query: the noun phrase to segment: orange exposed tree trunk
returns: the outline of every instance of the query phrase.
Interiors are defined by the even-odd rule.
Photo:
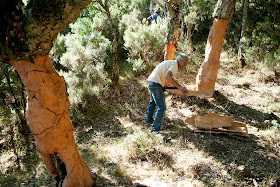
[[[168,27],[166,33],[166,42],[165,40],[166,45],[165,50],[165,54],[164,59],[167,60],[172,60],[174,59],[174,55],[175,49],[177,45],[177,42],[179,34],[179,29],[180,19],[179,21],[180,15],[180,7],[182,0],[171,0],[165,3],[167,3],[167,11],[168,9],[167,15]]]
[[[70,114],[68,109],[69,105],[68,95],[66,91],[66,85],[63,77],[59,76],[52,64],[49,55],[38,55],[33,62],[26,60],[11,60],[10,62],[19,74],[26,89],[28,98],[27,105],[28,111],[27,109],[28,122],[30,129],[35,138],[37,149],[41,156],[47,168],[51,175],[61,182],[63,181],[63,186],[90,186],[93,182],[93,176],[86,164],[85,164],[78,151],[73,134],[74,128],[69,117]]]
[[[92,0],[78,0],[74,1],[68,0],[62,0],[52,1],[44,0],[38,1],[34,0],[30,0],[26,6],[19,0],[4,0],[0,2],[1,11],[0,9],[0,62],[7,61],[14,66],[26,88],[28,97],[27,106],[27,118],[28,124],[32,133],[35,137],[37,149],[41,156],[48,170],[58,183],[64,186],[92,186],[94,182],[94,177],[78,152],[73,133],[74,129],[71,121],[69,117],[69,102],[64,79],[63,77],[59,76],[52,65],[48,54],[58,33],[68,24],[78,17],[80,13]]]
[[[166,44],[165,49],[165,53],[164,60],[173,60],[174,59],[175,45],[176,44]]]
[[[201,66],[196,78],[196,86],[198,90],[210,91],[214,94],[214,89],[217,77],[217,75],[220,63],[219,58],[220,60],[220,54],[222,49],[227,23],[227,21],[231,15],[235,6],[236,0],[218,0],[215,9],[214,14],[213,12],[214,21],[209,34],[207,43],[205,51],[205,60]]]

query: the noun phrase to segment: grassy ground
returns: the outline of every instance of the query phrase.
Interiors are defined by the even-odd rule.
[[[97,186],[257,186],[271,186],[280,174],[280,136],[279,132],[280,114],[280,87],[271,78],[272,74],[269,70],[249,67],[242,69],[237,68],[236,60],[226,53],[222,53],[221,60],[221,66],[218,77],[215,94],[212,98],[206,99],[166,94],[167,108],[166,116],[162,125],[163,137],[155,137],[150,134],[149,127],[145,125],[145,118],[149,97],[146,82],[147,75],[136,77],[127,75],[121,78],[121,87],[120,91],[115,90],[105,94],[102,100],[88,98],[82,105],[72,106],[72,121],[76,128],[75,133],[78,147],[84,159],[92,171],[97,174]],[[54,186],[54,183],[46,171],[45,167],[34,148],[16,170],[13,155],[8,152],[1,155],[1,167],[0,186]],[[236,135],[220,135],[201,133],[195,133],[184,124],[185,117],[180,111],[188,111],[190,115],[196,115],[201,111],[210,112],[232,116],[236,120],[247,123],[250,136],[244,137]],[[179,82],[184,83],[190,89],[194,87],[196,73],[200,64],[195,62],[203,61],[203,57],[195,56],[192,60],[187,70],[176,75]],[[122,118],[131,119],[132,123],[126,126],[120,122]]]

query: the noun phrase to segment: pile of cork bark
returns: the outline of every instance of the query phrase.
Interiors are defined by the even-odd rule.
[[[186,125],[190,128],[195,132],[199,132],[212,133],[218,134],[222,133],[227,134],[233,134],[245,136],[249,136],[248,134],[248,130],[246,124],[238,121],[234,121],[232,116],[225,116],[212,113],[205,114],[207,113],[201,111],[200,115],[196,116],[188,117],[185,121]]]

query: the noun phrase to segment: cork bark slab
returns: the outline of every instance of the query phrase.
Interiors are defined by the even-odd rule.
[[[232,116],[224,116],[212,113],[211,113],[201,116],[193,116],[186,118],[185,123],[187,126],[195,132],[213,133],[218,134],[222,134],[220,133],[227,134],[233,134],[245,136],[249,136],[247,127],[245,123],[234,121]]]
[[[213,92],[211,91],[209,91],[205,90],[207,91],[201,90],[203,91],[199,90],[188,90],[188,92],[187,93],[183,93],[181,90],[177,89],[169,89],[167,88],[166,90],[171,93],[179,94],[189,96],[193,96],[206,98],[211,97],[213,96]]]
[[[65,165],[67,174],[63,182],[62,186],[91,186],[93,183],[93,175],[83,160],[79,152],[78,152],[73,133],[74,129],[69,116],[70,114],[68,109],[69,105],[68,95],[66,91],[66,85],[63,77],[59,76],[52,65],[49,55],[40,55],[35,58],[34,62],[22,60],[11,60],[10,62],[15,68],[19,74],[26,88],[28,98],[27,101],[27,121],[31,131],[35,138],[37,149],[43,160],[48,170],[54,178],[57,174],[57,170],[51,158],[51,155],[57,155]]]

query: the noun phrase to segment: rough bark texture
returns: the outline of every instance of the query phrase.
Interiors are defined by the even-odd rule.
[[[191,51],[193,51],[193,44],[191,34],[192,26],[192,22],[194,21],[189,20],[188,24],[187,35],[189,46]],[[191,1],[190,0],[187,1],[188,8],[190,11]]]
[[[243,13],[242,24],[240,38],[239,42],[238,55],[238,59],[239,65],[241,68],[244,67],[245,63],[245,60],[243,54],[244,49],[245,45],[245,42],[244,42],[246,34],[247,26],[247,19],[248,5],[248,3],[249,5],[248,0],[243,0]]]
[[[28,97],[27,106],[27,120],[31,131],[35,137],[37,148],[49,172],[64,186],[91,186],[93,183],[93,176],[77,150],[73,133],[74,129],[70,120],[68,107],[69,103],[64,79],[58,75],[51,63],[48,54],[58,33],[68,24],[78,17],[80,13],[92,0],[59,0],[55,1],[43,0],[30,0],[26,7],[21,0],[0,0],[0,61],[6,61],[11,63],[19,74],[26,88]]]
[[[53,162],[51,155],[57,155],[64,164],[66,168],[66,177],[63,181],[62,186],[91,186],[93,183],[93,176],[78,151],[73,134],[74,128],[69,117],[69,102],[65,82],[63,77],[59,76],[54,68],[48,55],[41,55],[36,57],[34,62],[23,60],[11,60],[10,62],[15,68],[19,74],[26,89],[28,98],[27,105],[28,124],[32,133],[35,137],[37,149],[52,176],[56,177],[58,174],[57,168]]]
[[[188,24],[187,36],[189,45],[191,51],[193,51],[193,44],[191,34],[192,27],[192,23],[190,21]]]
[[[179,11],[182,0],[171,0],[167,2],[167,10],[168,10],[167,14],[167,18],[168,24],[166,34],[166,42],[165,40],[166,46],[165,55],[164,59],[174,60],[172,59],[169,58],[173,56],[174,58],[174,54],[175,48],[176,47],[179,34],[179,26],[180,22],[179,17],[180,19],[180,13]],[[167,45],[170,45],[171,44],[175,47],[173,48],[172,46],[171,48]]]
[[[234,8],[235,6],[236,0],[218,0],[218,1],[216,5],[212,16],[215,18],[224,19],[229,20],[233,13]]]
[[[220,60],[220,55],[222,48],[227,24],[227,20],[231,15],[235,5],[235,0],[229,0],[225,1],[219,0],[217,3],[213,16],[217,18],[215,18],[209,34],[207,43],[205,51],[205,60],[201,66],[196,78],[196,86],[198,90],[205,90],[214,92],[215,82],[216,84],[217,75],[220,63],[219,58]]]
[[[41,0],[31,0],[26,7],[21,0],[2,0],[0,3],[1,10],[0,11],[0,47],[1,51],[0,56],[0,61],[6,58],[11,59],[28,59],[31,55],[48,54],[48,53],[52,47],[53,42],[56,38],[58,33],[68,24],[78,17],[80,12],[92,1],[88,0],[59,0],[55,1]]]
[[[118,85],[119,77],[119,70],[118,53],[118,47],[120,39],[120,33],[117,25],[113,20],[111,16],[111,15],[108,4],[105,4],[107,5],[103,8],[106,10],[107,14],[108,17],[112,26],[113,34],[114,40],[113,38],[111,52],[113,60],[113,73],[112,80],[114,85]]]
[[[93,2],[97,2],[105,11],[110,22],[112,27],[112,31],[113,39],[111,47],[111,53],[113,61],[113,68],[112,79],[113,85],[118,85],[119,77],[119,71],[118,54],[118,47],[120,39],[120,34],[117,23],[113,21],[113,19],[111,15],[109,4],[108,5],[109,1],[108,0],[103,3],[101,0],[93,1]]]
[[[202,111],[199,112],[201,112],[199,116],[194,116],[186,118],[185,122],[188,126],[191,129],[195,131],[193,132],[213,133],[218,134],[222,133],[227,134],[232,134],[237,135],[248,136],[248,132],[247,125],[244,123],[238,121],[234,121],[232,116],[225,116],[212,113],[207,114]]]

